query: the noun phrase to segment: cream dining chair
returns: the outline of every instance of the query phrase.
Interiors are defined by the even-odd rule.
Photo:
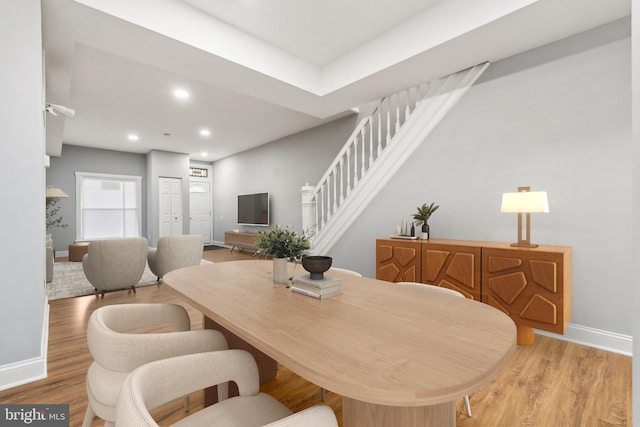
[[[86,382],[88,404],[83,423],[84,427],[90,426],[93,418],[97,416],[105,421],[105,426],[112,426],[115,420],[117,402],[121,386],[128,374],[136,368],[149,362],[181,355],[227,349],[226,338],[217,330],[190,330],[190,319],[188,313],[182,306],[175,304],[117,304],[100,307],[93,312],[89,319],[87,327],[87,339],[89,350],[94,360],[87,371]],[[156,332],[142,333],[146,330],[167,330],[166,325],[176,332]],[[188,398],[185,398],[185,409],[188,410]]]
[[[361,276],[363,275],[358,272],[352,270],[341,268],[335,267],[331,267],[330,270],[347,274],[352,275],[358,277],[363,277]],[[324,402],[325,400],[326,392],[327,391],[323,388],[320,389],[321,397],[321,401]]]
[[[421,289],[425,292],[447,294],[452,296],[463,297],[465,296],[461,293],[452,289],[437,286],[414,282],[397,282],[400,284],[413,287],[417,289]],[[464,401],[464,404],[467,416],[471,417],[472,415],[470,403],[468,394],[463,397]]]
[[[116,410],[116,427],[154,427],[158,425],[151,415],[150,411],[183,396],[205,388],[233,380],[238,385],[239,395],[231,398],[219,395],[219,401],[179,421],[175,425],[185,426],[256,427],[260,426],[279,427],[338,427],[337,421],[332,410],[326,406],[319,405],[298,413],[294,414],[281,403],[267,394],[260,392],[258,367],[252,355],[246,351],[236,349],[187,355],[152,362],[138,368],[129,375],[122,386]]]
[[[361,276],[363,275],[355,271],[342,268],[335,267],[331,267],[330,271],[331,270],[348,274],[359,277],[363,277]]]

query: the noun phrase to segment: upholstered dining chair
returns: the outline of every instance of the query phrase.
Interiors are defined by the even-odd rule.
[[[139,282],[144,272],[146,264],[147,239],[142,237],[128,238],[91,241],[88,247],[88,252],[84,255],[82,260],[84,273],[91,284],[104,298],[104,292],[126,289],[132,289],[135,293],[135,287]]]
[[[335,267],[331,267],[331,270],[348,274],[359,277],[363,277],[361,276],[363,275],[355,271],[347,269]]]
[[[465,298],[463,294],[455,290],[447,288],[437,286],[414,282],[397,282],[400,284],[413,287],[417,289],[423,290],[426,292],[446,294],[453,296],[461,297]],[[467,416],[471,417],[472,415],[470,403],[468,394],[463,397],[464,401],[464,404]]]
[[[95,415],[104,420],[106,425],[111,426],[115,422],[116,406],[120,389],[127,375],[136,368],[149,362],[181,355],[227,349],[227,343],[221,332],[213,330],[190,330],[190,318],[184,307],[176,304],[115,304],[97,308],[90,316],[87,327],[87,339],[89,350],[94,360],[87,371],[86,382],[88,404],[83,423],[83,427],[88,427]],[[218,391],[226,396],[226,389],[223,385]],[[188,398],[185,398],[185,409],[188,410]],[[173,332],[159,332],[169,330]]]
[[[358,277],[362,277],[362,274],[358,272],[344,268],[332,267],[329,269],[331,270],[351,275]],[[324,402],[325,400],[326,392],[327,391],[323,388],[320,389],[321,397],[321,401]]]
[[[316,406],[301,412],[294,414],[281,403],[267,394],[260,392],[259,375],[257,365],[251,354],[243,350],[234,349],[181,356],[149,363],[134,370],[126,379],[121,389],[116,412],[116,427],[127,426],[145,427],[158,426],[149,411],[195,391],[229,381],[233,381],[238,385],[239,396],[223,399],[179,421],[179,426],[188,426],[255,427],[259,426],[280,427],[334,427],[338,425],[333,411],[326,406]]]
[[[149,267],[152,273],[158,277],[158,282],[166,274],[171,271],[181,268],[200,264],[203,254],[203,236],[199,234],[195,235],[164,236],[159,238],[157,244],[157,248],[149,248],[147,251],[147,258]]]

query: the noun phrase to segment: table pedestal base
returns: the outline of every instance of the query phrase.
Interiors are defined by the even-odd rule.
[[[245,350],[252,354],[258,366],[260,381],[261,384],[275,377],[277,373],[278,366],[277,362],[265,354],[237,336],[208,317],[204,316],[204,329],[214,329],[219,331],[225,336],[229,349],[240,349]],[[214,386],[205,390],[205,407],[218,402],[217,390]],[[232,382],[229,385],[229,397],[237,396],[238,392],[236,384]]]
[[[436,405],[417,407],[398,407],[372,404],[343,397],[343,427],[377,427],[400,426],[406,427],[415,426],[455,427],[456,423],[456,405],[455,401]]]

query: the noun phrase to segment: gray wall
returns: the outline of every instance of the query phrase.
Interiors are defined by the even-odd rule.
[[[629,282],[632,272],[631,245],[631,193],[630,38],[629,20],[623,20],[577,36],[492,64],[476,84],[434,131],[331,252],[335,265],[356,270],[375,278],[375,239],[389,236],[402,218],[409,218],[419,204],[433,201],[442,206],[430,221],[432,237],[511,242],[517,240],[516,215],[499,213],[501,193],[515,191],[524,184],[549,193],[550,214],[532,214],[532,240],[537,243],[572,246],[573,250],[573,324],[631,336]],[[299,187],[308,181],[314,185],[332,158],[323,160],[313,152],[317,147],[311,135],[299,134],[296,141],[286,139],[214,163],[215,182],[216,238],[221,241],[224,230],[235,228],[235,195],[240,192],[274,191],[274,223],[300,227]],[[313,131],[332,129],[329,125]]]
[[[3,130],[0,145],[0,177],[4,183],[3,207],[1,214],[3,251],[0,257],[0,268],[2,272],[0,307],[0,389],[42,376],[46,374],[46,324],[47,303],[45,289],[45,190],[43,101],[40,1],[36,0],[0,1],[0,85],[3,101],[0,105],[0,126]]]
[[[76,183],[75,172],[84,172],[123,175],[142,176],[142,235],[147,236],[146,219],[147,201],[146,188],[146,155],[83,147],[64,144],[62,150],[61,157],[51,157],[51,166],[47,170],[46,176],[47,185],[59,188],[66,192],[71,197],[59,200],[61,208],[59,213],[63,218],[63,223],[68,224],[67,228],[56,228],[51,232],[56,251],[68,251],[68,245],[76,240]]]
[[[237,195],[264,192],[269,192],[271,199],[271,223],[289,227],[301,233],[301,199],[300,188],[307,182],[311,185],[315,185],[356,126],[356,115],[351,115],[325,125],[314,128],[213,163],[214,241],[223,242],[224,232],[239,229],[243,231],[258,231],[262,227],[239,226],[237,222]]]
[[[630,28],[628,19],[571,38],[492,64],[476,84],[435,130],[368,209],[368,213],[346,234],[331,255],[367,275],[375,274],[375,238],[391,235],[393,227],[424,202],[435,202],[441,206],[430,221],[431,237],[512,242],[516,240],[516,215],[499,213],[501,194],[525,185],[548,192],[550,214],[532,214],[532,242],[571,246],[573,250],[573,324],[624,334],[631,335],[629,281],[632,271],[631,246],[631,194]]]

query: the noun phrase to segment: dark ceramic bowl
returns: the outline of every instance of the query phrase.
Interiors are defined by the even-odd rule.
[[[314,280],[318,280],[323,279],[323,273],[328,270],[331,266],[332,262],[332,258],[327,256],[309,256],[302,258],[302,266],[306,271],[310,272],[310,278]]]

